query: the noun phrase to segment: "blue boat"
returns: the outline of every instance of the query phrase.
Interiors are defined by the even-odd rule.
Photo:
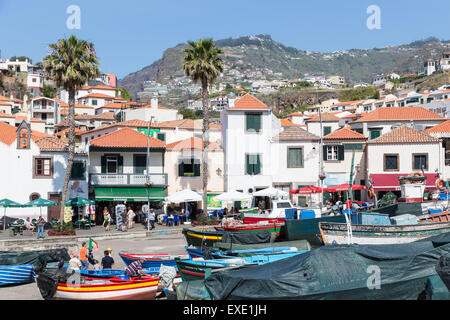
[[[175,258],[185,259],[189,259],[189,255],[178,255],[156,254],[133,254],[125,252],[119,252],[119,255],[127,266],[133,262],[138,260],[141,258],[145,259],[142,265],[143,268],[156,268],[162,265],[167,266],[174,267],[176,268]]]
[[[197,260],[185,260],[175,259],[177,264],[178,270],[183,281],[199,280],[205,278],[212,272],[218,271],[231,268],[243,268],[251,266],[266,264],[295,256],[309,251],[304,251],[294,251],[281,254],[265,255],[256,255],[248,257],[229,257],[225,259]]]
[[[35,269],[33,264],[28,264],[26,265],[14,265],[0,266],[0,286],[11,285],[25,284],[26,283],[34,282],[35,278],[35,273],[34,269]]]
[[[286,246],[282,247],[270,247],[264,248],[243,250],[223,251],[218,250],[204,249],[190,248],[186,246],[185,248],[188,254],[191,259],[198,258],[204,258],[206,259],[210,257],[217,259],[225,258],[230,257],[247,257],[255,255],[270,255],[283,253],[297,251],[297,248],[293,247]]]
[[[116,277],[126,279],[129,277],[125,275],[125,270],[116,270],[110,269],[112,270],[76,270],[79,271],[81,275],[89,277],[98,278],[109,278]],[[153,274],[151,275],[157,274],[155,275],[159,274],[160,269],[159,267],[155,268],[143,268],[143,272],[147,274]]]

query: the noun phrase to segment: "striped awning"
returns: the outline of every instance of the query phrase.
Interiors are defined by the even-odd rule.
[[[95,188],[95,200],[100,201],[116,201],[139,202],[146,202],[149,198],[151,202],[152,201],[164,201],[166,196],[165,192],[163,188],[150,188],[150,198],[148,195],[147,188],[114,188],[108,187],[106,188]]]

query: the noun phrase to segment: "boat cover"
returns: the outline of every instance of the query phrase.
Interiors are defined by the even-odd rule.
[[[33,264],[37,273],[42,270],[46,267],[47,263],[54,262],[62,262],[71,260],[66,248],[61,248],[59,249],[55,249],[35,251],[14,252],[6,251],[0,252],[0,265],[18,265]]]
[[[43,298],[47,300],[52,298],[56,292],[58,283],[67,283],[71,276],[75,281],[81,277],[79,273],[76,273],[76,271],[68,268],[59,268],[59,269],[43,272],[38,273],[36,278],[36,282],[40,292]]]
[[[229,243],[246,245],[250,244],[267,243],[271,241],[272,237],[272,233],[268,230],[264,230],[256,232],[241,232],[219,231],[204,231],[192,230],[185,228],[182,231],[185,236],[189,247],[197,245],[194,239],[194,243],[189,236],[185,235],[188,231],[198,234],[200,233],[206,236],[222,236],[221,243]]]
[[[436,268],[437,272],[442,280],[445,284],[449,291],[450,291],[450,255],[446,255],[441,257],[439,262]]]
[[[438,237],[436,242],[432,239],[418,241],[405,244],[381,245],[347,245],[325,246],[300,255],[263,265],[251,267],[239,270],[230,270],[214,273],[204,280],[204,285],[212,300],[256,299],[260,300],[267,299],[283,300],[288,299],[329,299],[333,300],[346,299],[391,299],[396,300],[417,299],[425,289],[428,277],[436,275],[436,265],[441,257],[450,253],[450,233],[444,237]],[[197,287],[195,292],[201,294],[204,299],[206,294]],[[184,292],[190,297],[196,293]]]
[[[409,203],[400,203],[392,204],[385,206],[373,209],[372,211],[377,213],[388,214],[390,218],[391,217],[399,216],[405,214],[411,214],[416,216],[420,216],[423,215],[422,205],[421,202],[411,202]]]

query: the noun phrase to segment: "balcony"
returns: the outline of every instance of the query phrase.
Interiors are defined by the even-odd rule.
[[[90,174],[89,184],[93,186],[122,186],[126,185],[133,186],[144,186],[147,180],[147,176],[143,174]],[[151,174],[149,175],[151,185],[155,187],[164,187],[168,185],[168,174]]]

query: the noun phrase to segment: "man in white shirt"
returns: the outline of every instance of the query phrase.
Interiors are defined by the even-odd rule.
[[[24,222],[24,224],[27,229],[27,230],[31,230],[31,231],[33,235],[34,233],[35,226],[33,226],[30,220],[30,216],[29,218],[28,216]]]
[[[78,257],[78,254],[76,253],[74,253],[72,257],[73,258],[69,260],[69,267],[74,270],[80,270],[81,266],[81,262]]]

